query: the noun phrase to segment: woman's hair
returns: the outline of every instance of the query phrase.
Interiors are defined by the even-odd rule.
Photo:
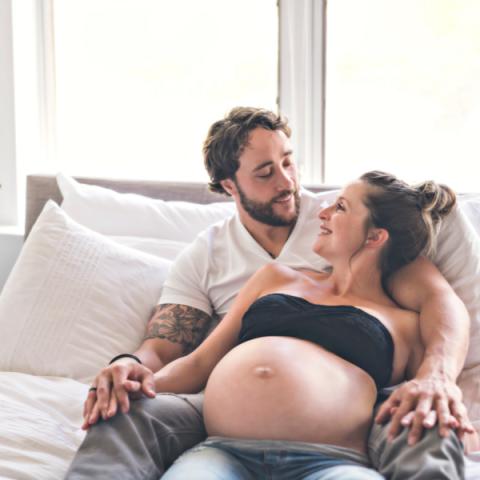
[[[430,255],[435,251],[437,234],[443,217],[447,216],[453,208],[456,202],[456,195],[449,187],[432,181],[427,181],[417,185],[411,186],[392,175],[381,171],[372,171],[364,174],[359,178],[373,188],[368,189],[364,202],[369,211],[369,227],[383,228],[389,232],[389,239],[381,254],[380,265],[384,285],[389,276],[403,266],[415,259],[420,255]]]
[[[203,146],[204,163],[210,177],[209,189],[215,192],[228,194],[223,188],[219,181],[229,178],[233,179],[239,167],[239,158],[248,143],[250,132],[258,127],[273,131],[280,130],[288,137],[292,134],[285,118],[270,111],[264,109],[248,107],[237,107],[230,111],[225,118],[214,123],[210,128]]]

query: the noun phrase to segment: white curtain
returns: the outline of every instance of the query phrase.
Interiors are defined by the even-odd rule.
[[[280,87],[279,103],[280,111],[288,117],[292,130],[292,141],[296,160],[299,166],[302,183],[307,184],[323,182],[324,176],[323,160],[324,140],[324,51],[325,0],[279,0],[280,18]]]

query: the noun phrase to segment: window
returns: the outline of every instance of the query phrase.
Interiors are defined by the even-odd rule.
[[[174,2],[170,0],[95,0],[69,1],[53,1],[52,20],[54,37],[56,161],[51,168],[78,175],[127,177],[206,181],[201,148],[209,125],[236,105],[254,105],[276,110],[278,91],[278,14],[276,0],[244,0],[240,1],[212,0],[186,0]]]
[[[75,175],[135,177],[192,181],[207,181],[200,151],[208,126],[236,105],[255,105],[281,111],[290,118],[295,153],[303,183],[340,184],[374,167],[390,171],[410,181],[432,178],[446,182],[461,192],[479,190],[472,168],[480,154],[476,139],[480,117],[480,31],[474,21],[480,16],[480,3],[476,0],[333,0],[272,0],[76,0],[4,0],[3,5],[11,5],[14,21],[15,112],[6,107],[0,117],[11,123],[14,114],[17,126],[4,130],[17,139],[16,151],[8,141],[0,142],[2,157],[10,159],[1,166],[0,219],[9,217],[1,211],[24,197],[11,186],[16,173],[20,186],[26,173],[65,171]],[[0,98],[11,98],[12,85],[0,82]],[[2,59],[6,79],[11,79],[12,61],[7,56]],[[0,30],[6,46],[12,37],[7,24]],[[34,124],[41,117],[44,129],[40,135]],[[35,80],[39,70],[40,94]]]
[[[480,155],[478,136],[480,121],[480,31],[478,27],[480,4],[477,0],[410,0],[396,1],[374,0],[336,0],[328,3],[327,20],[326,81],[326,182],[339,184],[370,169],[384,169],[410,181],[424,180],[430,178],[446,183],[460,191],[479,191],[479,185],[472,170]]]

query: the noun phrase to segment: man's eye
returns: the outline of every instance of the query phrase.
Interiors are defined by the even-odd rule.
[[[267,178],[271,176],[272,174],[272,172],[268,172],[266,173],[258,174],[257,177],[260,178]]]

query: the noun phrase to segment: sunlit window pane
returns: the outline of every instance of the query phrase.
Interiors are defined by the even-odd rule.
[[[236,105],[254,105],[276,110],[278,47],[278,16],[276,0],[177,0],[61,0],[54,3],[57,133],[57,168],[75,174],[205,181],[206,177],[202,161],[201,147],[209,125]]]
[[[335,0],[328,3],[327,19],[326,182],[340,183],[369,169],[381,168],[413,181],[431,178],[446,182],[461,191],[478,191],[480,183],[473,171],[480,158],[480,30],[478,20],[480,16],[480,3],[476,0]]]

